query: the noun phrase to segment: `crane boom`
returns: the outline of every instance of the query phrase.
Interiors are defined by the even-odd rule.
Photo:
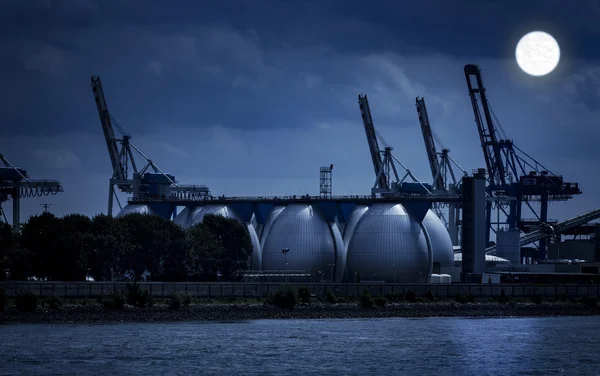
[[[442,190],[446,189],[442,174],[440,173],[441,167],[438,159],[438,155],[435,144],[431,127],[428,116],[424,98],[416,97],[416,103],[417,111],[420,123],[428,158],[433,179],[433,189]]]
[[[506,167],[503,162],[501,146],[497,136],[497,131],[493,122],[485,91],[486,91],[482,81],[481,72],[478,66],[471,64],[467,64],[464,68],[465,77],[467,82],[470,97],[478,130],[486,164],[489,176],[490,185],[497,186],[507,186],[507,180]],[[481,111],[482,109],[485,120],[485,123],[482,118]],[[475,82],[471,81],[474,76]]]
[[[375,173],[378,176],[377,181],[377,186],[382,189],[389,188],[388,185],[386,174],[381,174],[383,163],[380,152],[376,134],[369,106],[368,100],[366,95],[359,94],[358,99],[364,126]]]
[[[108,110],[101,82],[99,77],[92,76],[91,83],[95,100],[100,118],[113,169],[113,178],[125,180],[127,179],[125,166],[123,166],[118,148],[117,142],[112,125],[110,114]]]

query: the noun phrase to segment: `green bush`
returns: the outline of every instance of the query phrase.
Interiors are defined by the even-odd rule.
[[[47,304],[48,308],[49,307],[54,310],[58,310],[63,304],[63,301],[58,297],[53,296],[49,298],[44,302]]]
[[[311,294],[309,289],[305,286],[300,286],[298,289],[298,297],[302,303],[306,303],[304,304],[310,303],[311,298]]]
[[[123,308],[124,305],[126,301],[124,294],[120,291],[116,291],[111,294],[106,298],[102,301],[102,302],[105,308],[114,309],[118,309]]]
[[[409,302],[416,302],[416,295],[414,291],[410,290],[408,291],[406,291],[404,295],[404,300],[405,300]]]
[[[562,294],[558,294],[556,298],[558,301],[567,302],[568,300],[568,298],[566,294],[564,293],[560,293]]]
[[[181,297],[179,294],[173,293],[170,298],[169,303],[169,308],[173,310],[177,310],[181,307],[182,301]]]
[[[502,289],[501,292],[500,296],[497,299],[498,302],[502,304],[504,304],[508,303],[509,299],[509,298],[505,293],[504,289]]]
[[[297,302],[297,296],[295,290],[289,286],[285,286],[287,287],[282,287],[273,295],[272,299],[272,303],[278,307],[288,309],[292,309],[296,306]]]
[[[182,301],[184,306],[189,306],[191,304],[192,300],[191,296],[187,295],[184,296]],[[232,300],[235,301],[235,300],[236,299]],[[230,302],[232,302],[231,300]]]
[[[374,304],[381,307],[385,306],[387,304],[387,300],[384,297],[378,296],[374,299]]]
[[[333,304],[334,304],[337,302],[337,298],[336,297],[331,290],[328,289],[327,291],[326,298],[327,302]]]
[[[3,286],[0,286],[0,312],[4,311],[8,304],[8,299],[7,295]]]
[[[360,298],[359,304],[364,307],[367,308],[369,308],[373,306],[374,302],[370,293],[366,288],[361,295]]]
[[[36,312],[38,305],[38,297],[34,294],[30,292],[26,292],[28,293],[23,293],[15,297],[15,301],[17,310],[21,312]]]

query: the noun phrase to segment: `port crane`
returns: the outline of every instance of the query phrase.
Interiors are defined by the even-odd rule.
[[[47,180],[31,179],[25,170],[16,167],[0,153],[0,161],[4,167],[0,166],[0,220],[9,223],[2,208],[2,204],[10,199],[14,202],[12,212],[13,216],[12,223],[14,229],[18,229],[20,224],[20,202],[21,198],[32,197],[42,197],[50,195],[55,195],[59,192],[63,192],[63,188],[60,182],[56,180]]]
[[[450,149],[446,147],[432,129],[429,119],[424,98],[416,97],[416,104],[417,112],[422,132],[433,181],[432,185],[433,189],[433,194],[458,194],[460,191],[459,181],[454,170],[454,166],[462,172],[463,176],[468,176],[467,172],[454,160],[449,155]],[[436,213],[445,224],[449,232],[453,245],[459,245],[460,204],[454,203],[448,203],[448,219],[447,221],[442,208],[445,204],[441,203],[435,203],[433,208]],[[441,147],[441,152],[437,152],[436,141]]]
[[[555,175],[537,161],[515,145],[512,140],[507,138],[488,101],[480,69],[477,65],[467,64],[464,68],[464,72],[487,169],[487,194],[493,197],[501,195],[512,197],[516,200],[505,203],[486,201],[486,239],[489,244],[491,230],[495,232],[502,226],[508,226],[509,230],[521,231],[526,233],[538,231],[540,227],[544,227],[552,224],[548,219],[548,201],[565,201],[581,193],[577,183],[564,182],[563,177]],[[530,221],[526,221],[521,218],[522,203],[525,203],[537,219]],[[539,259],[546,259],[546,236],[538,238]],[[533,209],[532,202],[540,202],[539,212]],[[493,210],[497,210],[497,220],[493,223],[491,218]],[[500,221],[500,212],[504,213],[505,221]],[[488,251],[495,250],[495,247],[489,247]]]
[[[108,215],[112,215],[113,209],[113,198],[117,201],[119,208],[123,208],[120,202],[115,187],[122,192],[132,195],[132,200],[143,200],[156,202],[185,199],[191,201],[201,201],[210,196],[210,189],[205,185],[181,185],[176,182],[175,177],[162,171],[157,165],[135,146],[131,142],[131,135],[127,134],[110,113],[105,98],[100,77],[92,76],[91,84],[112,166],[112,175],[109,181]],[[144,165],[142,169],[138,170],[133,151],[144,160]],[[116,138],[113,125],[117,128],[122,137]]]
[[[403,163],[392,153],[393,147],[388,144],[377,130],[374,125],[369,105],[367,96],[359,93],[358,101],[368,144],[376,178],[375,182],[372,188],[371,193],[372,197],[380,197],[394,195],[402,196],[415,195],[432,194],[432,187],[428,184],[421,183]],[[406,172],[400,180],[396,162]],[[379,141],[384,145],[383,149],[380,148]],[[406,180],[410,178],[412,182]]]

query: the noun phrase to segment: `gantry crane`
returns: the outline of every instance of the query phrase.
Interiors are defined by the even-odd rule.
[[[498,203],[498,210],[497,222],[492,223],[491,218],[493,208],[491,200],[486,202],[486,238],[489,245],[490,231],[495,231],[493,226],[507,225],[509,229],[527,232],[531,231],[530,225],[537,227],[548,225],[548,202],[569,200],[573,195],[582,194],[577,183],[564,183],[562,176],[558,176],[550,172],[537,161],[518,148],[511,140],[507,138],[500,124],[494,114],[488,102],[479,67],[475,65],[469,64],[464,66],[464,71],[477,127],[488,173],[487,180],[487,193],[491,196],[506,195],[517,199],[508,204],[509,208],[508,214],[503,206]],[[522,221],[521,216],[521,208],[523,201],[537,217],[535,221]],[[538,259],[546,259],[546,238],[539,238],[539,250]],[[531,202],[540,202],[539,214],[532,207]],[[506,220],[502,223],[499,216],[501,210],[505,214]]]
[[[453,164],[462,172],[463,176],[467,176],[466,171],[451,158],[449,154],[450,150],[444,145],[432,130],[427,111],[424,98],[416,97],[416,104],[417,112],[423,136],[433,181],[433,194],[455,194],[459,192],[459,184],[454,171]],[[442,210],[444,203],[436,203],[433,209],[446,225],[454,246],[459,245],[459,228],[458,224],[460,219],[460,205],[455,203],[448,204],[448,219],[447,221]],[[441,152],[437,152],[436,141],[441,147]]]
[[[34,180],[29,178],[26,171],[16,167],[12,164],[0,153],[0,160],[5,167],[0,167],[0,220],[8,222],[2,208],[2,204],[10,199],[13,199],[13,211],[12,209],[13,219],[12,224],[14,229],[18,229],[20,224],[20,199],[26,197],[41,197],[56,194],[64,190],[60,182],[56,180]]]
[[[393,148],[384,139],[374,126],[369,106],[368,100],[366,95],[359,94],[358,101],[369,147],[376,178],[373,188],[371,193],[373,197],[377,196],[431,194],[432,187],[419,181],[404,164],[395,157],[392,152]],[[396,163],[404,169],[405,174],[400,180]],[[379,140],[384,146],[384,150],[380,149],[379,144]],[[405,182],[409,176],[413,182]]]
[[[108,215],[112,215],[113,205],[113,198],[117,200],[118,205],[122,210],[122,206],[116,193],[115,186],[124,193],[131,194],[133,200],[166,201],[173,199],[202,200],[210,196],[209,188],[204,185],[178,185],[174,176],[163,172],[156,164],[130,142],[131,136],[127,134],[110,113],[106,102],[100,78],[93,76],[91,80],[91,84],[112,166],[112,174],[109,184]],[[138,171],[134,156],[133,149],[146,161],[144,167]],[[122,137],[117,139],[112,125],[116,126]],[[132,177],[129,176],[129,169],[130,165],[132,170]],[[150,169],[154,172],[148,173]]]

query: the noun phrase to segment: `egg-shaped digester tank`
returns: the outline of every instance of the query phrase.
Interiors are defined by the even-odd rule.
[[[239,216],[229,207],[226,205],[212,205],[204,205],[185,207],[175,218],[174,222],[186,229],[202,222],[203,219],[206,214],[213,214],[235,219],[240,220]]]
[[[431,210],[429,210],[423,220],[423,225],[427,231],[432,249],[433,259],[433,263],[438,263],[442,267],[450,267],[454,265],[454,254],[452,242],[449,233],[441,219]]]
[[[352,234],[345,234],[348,240],[347,269],[346,281],[356,281],[357,274],[362,281],[374,280],[379,281],[402,283],[424,283],[428,281],[432,263],[432,256],[428,238],[421,224],[408,213],[402,205],[391,203],[372,204],[368,209],[355,210],[352,214],[362,216],[356,222]],[[351,222],[356,221],[351,218]]]
[[[142,214],[154,214],[148,205],[142,204],[128,204],[115,216],[117,217],[121,217],[126,215],[135,213]]]
[[[283,272],[287,270],[304,271],[311,274],[312,281],[332,279],[332,267],[335,263],[335,242],[330,226],[324,218],[310,204],[291,204],[283,208],[277,207],[272,211],[263,231],[262,248],[262,270],[278,270]],[[289,252],[282,252],[282,249],[289,249]]]

